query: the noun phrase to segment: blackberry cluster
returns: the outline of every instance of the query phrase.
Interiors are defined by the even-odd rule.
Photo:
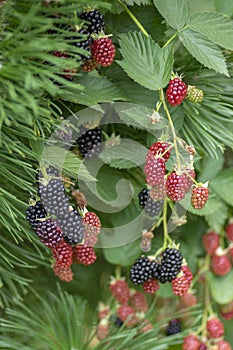
[[[41,242],[50,248],[54,248],[55,247],[61,243],[63,239],[63,232],[57,227],[56,222],[49,218],[47,220],[39,222],[37,229],[37,233]]]
[[[176,334],[181,332],[182,331],[181,327],[181,323],[179,319],[174,319],[170,321],[166,330],[166,335],[168,336]]]
[[[72,210],[72,211],[65,213],[65,215],[57,217],[57,221],[59,226],[63,232],[64,236],[64,240],[71,245],[75,245],[82,242],[84,238],[84,231],[82,219],[80,215],[76,210]]]
[[[46,211],[41,201],[38,201],[35,205],[31,206],[30,205],[26,211],[26,218],[30,224],[32,228],[36,230],[40,221],[40,219],[44,219],[47,215]]]
[[[77,42],[76,39],[77,39],[76,36],[71,36],[73,37],[69,38],[75,41],[73,45],[83,50],[85,50],[90,53],[89,54],[89,55],[80,55],[81,60],[87,60],[91,58],[91,45],[93,40],[92,39],[90,35],[90,33],[87,29],[83,28],[82,28],[76,33],[78,34],[85,35],[86,35],[86,38],[84,39],[80,39],[80,35],[79,36]]]
[[[80,19],[82,19],[90,23],[88,24],[87,25],[87,29],[90,34],[94,34],[93,33],[97,34],[101,31],[104,31],[104,27],[105,25],[104,20],[104,16],[97,10],[93,10],[88,12],[83,12],[79,15]]]
[[[145,188],[140,192],[139,192],[138,196],[139,200],[139,204],[143,207],[146,213],[151,216],[156,216],[160,214],[163,207],[164,200],[159,200],[155,201],[151,198],[149,194],[149,190]]]
[[[136,285],[142,284],[146,281],[152,278],[157,267],[157,264],[153,261],[149,261],[148,257],[142,256],[140,257],[139,257],[131,267],[130,272],[130,280]]]
[[[41,170],[38,175],[38,193],[43,204],[47,212],[52,215],[63,215],[68,212],[69,206],[69,202],[68,198],[65,194],[65,189],[61,180],[60,181],[58,170],[51,166],[46,169],[47,176],[45,177]]]
[[[98,155],[100,153],[101,149],[101,137],[102,135],[101,130],[98,126],[97,128],[86,130],[77,140],[78,148],[82,156],[86,158],[91,158]]]
[[[161,283],[170,282],[174,279],[176,278],[180,271],[181,270],[183,257],[181,251],[177,249],[173,248],[167,248],[164,252],[162,257],[161,264],[159,264],[154,272],[154,277],[160,281]]]

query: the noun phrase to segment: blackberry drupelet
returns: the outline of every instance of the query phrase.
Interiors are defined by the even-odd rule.
[[[26,211],[26,218],[30,224],[32,228],[36,230],[40,221],[38,220],[43,219],[47,216],[46,210],[45,210],[41,201],[38,201],[35,205],[31,206],[30,205]]]
[[[151,216],[156,216],[160,214],[163,207],[164,200],[160,200],[154,201],[149,195],[149,190],[147,189],[143,189],[138,195],[139,200],[139,204],[144,208],[146,213]]]
[[[41,242],[50,248],[53,248],[57,246],[62,242],[63,238],[63,233],[57,225],[56,222],[49,218],[47,220],[39,222],[37,229],[37,233]]]
[[[174,319],[170,321],[169,322],[168,326],[166,330],[166,335],[168,336],[176,334],[181,332],[182,331],[181,327],[181,323],[179,319]]]
[[[180,251],[180,250],[173,248],[168,248],[164,251],[160,267],[157,268],[155,274],[155,278],[156,278],[162,283],[164,283],[168,281],[171,282],[179,273],[181,269],[183,257]]]
[[[88,24],[87,25],[87,29],[90,34],[94,34],[93,33],[97,34],[101,31],[104,31],[104,27],[105,25],[104,20],[104,16],[97,10],[93,10],[88,12],[83,12],[79,15],[80,19],[82,19],[90,23]]]
[[[130,272],[130,279],[135,285],[142,284],[146,281],[152,278],[154,274],[154,270],[156,269],[157,265],[153,260],[151,263],[147,257],[143,256],[140,256],[131,267]]]
[[[68,212],[69,206],[69,200],[65,193],[65,189],[61,180],[59,176],[58,170],[51,166],[46,169],[47,176],[45,177],[41,170],[38,175],[38,194],[47,212],[52,215],[63,215]]]
[[[78,138],[77,142],[78,144],[78,148],[83,157],[87,158],[91,158],[98,155],[100,153],[101,149],[101,139],[102,133],[101,135],[101,130],[98,126],[97,128],[87,130]]]
[[[84,231],[82,219],[80,215],[76,210],[71,210],[73,211],[68,212],[64,215],[57,218],[57,221],[59,226],[62,230],[64,234],[64,239],[67,243],[71,245],[75,245],[82,242],[84,238]]]

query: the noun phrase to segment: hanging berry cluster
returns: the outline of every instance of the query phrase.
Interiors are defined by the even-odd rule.
[[[56,168],[50,166],[39,171],[37,178],[39,200],[28,207],[26,213],[26,217],[32,227],[40,240],[44,245],[51,249],[54,262],[53,267],[54,273],[62,280],[68,282],[73,279],[73,273],[70,267],[73,263],[87,265],[94,263],[96,259],[96,255],[93,247],[97,242],[101,227],[101,223],[97,215],[93,212],[89,212],[84,208],[75,209],[69,205],[69,199],[65,192],[62,178]]]

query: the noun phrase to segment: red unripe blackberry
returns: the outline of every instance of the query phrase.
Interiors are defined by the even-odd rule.
[[[142,284],[146,281],[152,278],[153,278],[154,272],[157,266],[157,265],[154,261],[150,261],[147,257],[143,256],[140,256],[131,267],[130,272],[130,279],[135,285]]]
[[[182,331],[181,327],[181,323],[179,319],[172,319],[174,320],[170,320],[166,330],[166,335],[168,336],[176,334],[181,332]]]
[[[164,160],[165,162],[169,159],[171,151],[167,149],[171,146],[167,142],[163,142],[157,141],[159,142],[155,142],[149,149],[148,154],[150,158],[150,154],[152,154],[154,156],[161,156]]]
[[[202,243],[206,252],[210,255],[213,255],[218,247],[219,247],[220,237],[217,233],[213,232],[209,232],[205,234],[204,234],[202,238]]]
[[[208,348],[206,344],[202,342],[199,347],[198,350],[208,350]]]
[[[84,228],[84,233],[89,232],[95,235],[99,235],[101,231],[101,222],[98,216],[93,212],[87,212],[83,218]]]
[[[202,209],[205,205],[208,199],[209,193],[208,188],[207,188],[204,186],[197,186],[192,189],[191,203],[194,209]]]
[[[217,318],[215,317],[213,317],[207,321],[207,325],[206,328],[208,332],[209,337],[212,338],[219,338],[223,336],[224,334],[224,326],[222,322]]]
[[[162,182],[151,187],[150,191],[149,192],[149,196],[155,201],[164,199],[166,194],[166,182],[165,178]]]
[[[79,14],[79,18],[84,20],[87,21],[87,30],[90,34],[94,33],[97,34],[102,31],[104,31],[104,27],[105,25],[104,20],[104,16],[97,10],[93,10],[89,11],[83,12]]]
[[[183,174],[179,175],[175,172],[173,172],[167,177],[166,184],[167,195],[171,200],[175,201],[179,201],[181,200],[185,197],[187,186],[187,179],[185,175]]]
[[[68,212],[64,215],[58,217],[57,220],[59,226],[62,230],[64,234],[64,240],[71,245],[75,245],[82,242],[84,238],[84,231],[82,219],[80,214],[75,210],[73,210]]]
[[[46,211],[45,210],[41,201],[39,201],[34,205],[29,206],[27,210],[26,211],[26,218],[30,224],[33,229],[36,230],[40,221],[40,219],[44,219],[47,215]]]
[[[103,66],[110,66],[114,60],[115,54],[116,54],[115,49],[115,47],[111,39],[107,37],[106,37],[98,39],[94,40],[94,41],[92,45],[92,54],[93,58],[97,61],[97,63]]]
[[[217,343],[218,349],[219,350],[232,350],[232,348],[230,344],[226,341],[225,340],[221,340]]]
[[[56,222],[49,218],[44,221],[39,222],[36,231],[41,242],[50,248],[53,248],[59,245],[63,240],[63,233],[59,227],[57,226]]]
[[[153,156],[147,158],[144,168],[144,175],[145,173],[147,183],[151,186],[155,186],[155,185],[163,182],[164,181],[165,171],[165,162],[163,158],[156,158]]]
[[[75,262],[79,264],[88,265],[93,264],[97,258],[94,250],[93,247],[92,247],[85,245],[79,244],[81,245],[77,245],[74,249],[75,253]]]
[[[101,149],[101,139],[102,135],[101,130],[99,127],[97,127],[93,129],[84,129],[84,132],[82,132],[81,136],[78,137],[77,141],[78,149],[83,157],[88,158],[88,159],[98,155],[100,153]]]
[[[157,279],[150,279],[146,281],[143,284],[143,288],[144,292],[153,294],[156,293],[156,292],[160,287]]]
[[[168,102],[173,106],[178,105],[182,102],[185,97],[187,93],[187,87],[185,83],[183,82],[178,78],[173,78],[175,79],[170,80],[166,94]]]
[[[151,216],[158,216],[161,212],[163,208],[164,200],[158,200],[154,201],[149,195],[149,190],[145,188],[140,192],[139,192],[138,196],[139,200],[139,204],[143,207],[146,213]]]
[[[110,325],[108,320],[106,319],[102,319],[98,325],[97,327],[96,334],[97,339],[101,341],[102,340],[108,337],[110,330]]]
[[[172,289],[174,294],[178,296],[181,296],[187,293],[190,287],[192,282],[193,276],[191,271],[187,265],[183,265],[181,269],[181,273],[174,279],[172,281]]]
[[[146,312],[148,309],[148,304],[144,294],[140,292],[134,292],[130,297],[129,302],[130,306],[132,306],[135,312]]]
[[[55,275],[58,276],[61,280],[65,282],[69,282],[73,280],[73,273],[70,267],[62,267],[56,264],[54,264],[53,269]]]
[[[228,303],[223,305],[220,305],[219,312],[224,319],[229,320],[233,319],[233,301],[232,301]]]
[[[89,58],[91,59],[86,60],[82,66],[83,71],[86,72],[90,72],[94,70],[98,65],[98,64],[94,58]]]
[[[52,253],[55,260],[56,267],[57,266],[58,266],[62,268],[69,267],[71,266],[73,259],[73,251],[71,246],[67,243],[63,241],[58,245],[58,246],[52,249]]]
[[[227,274],[231,271],[231,263],[229,257],[226,255],[218,255],[216,254],[212,256],[211,263],[211,268],[214,274],[218,275],[219,276],[223,276]]]
[[[200,342],[198,338],[196,337],[198,336],[193,335],[189,335],[184,338],[184,340],[182,348],[184,350],[199,350],[199,347],[201,343]]]
[[[133,308],[130,306],[124,305],[122,305],[118,308],[117,313],[118,316],[122,322],[126,322],[126,325],[129,326],[134,326],[138,321],[138,319]]]
[[[233,222],[230,221],[226,227],[226,232],[227,238],[229,241],[233,241]]]
[[[101,304],[98,307],[98,318],[99,320],[107,318],[111,311],[109,306],[102,304],[104,303],[99,303]]]
[[[161,283],[170,282],[178,275],[181,269],[183,257],[181,251],[177,249],[171,248],[167,248],[163,253],[162,259],[161,261],[161,265],[158,265],[154,275],[156,279],[158,279]]]
[[[130,296],[130,292],[129,288],[127,284],[124,280],[120,279],[116,280],[117,279],[112,279],[111,283],[110,281],[110,286],[109,288],[114,298],[121,304],[127,304],[129,300]]]
[[[193,294],[189,292],[185,293],[184,295],[180,296],[180,306],[183,308],[185,308],[193,306],[197,304],[197,297]]]

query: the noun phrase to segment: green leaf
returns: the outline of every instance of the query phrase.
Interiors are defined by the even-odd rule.
[[[175,29],[180,29],[186,24],[188,17],[188,11],[187,4],[186,0],[173,0],[172,2],[169,0],[154,0],[154,3],[160,13],[171,27]]]
[[[186,29],[179,34],[179,37],[182,43],[192,56],[207,68],[212,69],[224,75],[229,76],[226,64],[225,59],[221,51],[216,44],[215,44],[208,39],[202,34],[189,29]]]
[[[191,204],[191,200],[190,199],[191,195],[189,192],[182,201],[178,202],[183,206],[190,212],[193,214],[200,216],[210,215],[211,214],[216,213],[216,211],[218,211],[222,204],[220,200],[219,202],[219,199],[213,196],[208,199],[206,204],[204,208],[200,209],[194,209]]]
[[[123,139],[119,145],[115,145],[111,147],[107,147],[101,152],[100,157],[103,161],[113,167],[121,169],[125,168],[125,169],[143,165],[145,163],[145,159],[148,149],[141,144],[132,140],[127,140]]]
[[[229,168],[224,170],[213,180],[212,180],[210,184],[213,189],[225,202],[231,206],[233,205],[233,168]]]
[[[215,0],[215,6],[217,11],[228,15],[230,18],[233,14],[233,4],[232,0]]]
[[[141,251],[140,248],[140,244],[138,240],[134,242],[120,247],[112,248],[105,248],[103,249],[105,258],[112,264],[120,265],[122,266],[126,266],[132,264],[139,256]]]
[[[149,0],[124,0],[124,1],[127,5],[132,6],[136,4],[137,5],[148,5],[152,2]]]
[[[233,281],[233,270],[231,270],[227,275],[223,276],[217,276],[215,275],[211,272],[208,273],[208,277],[210,285],[211,293],[214,300],[219,304],[224,304],[228,303],[233,300],[233,287],[232,289]]]
[[[191,18],[189,22],[189,27],[194,30],[206,36],[210,40],[218,45],[231,50],[233,49],[233,22],[230,18],[223,14],[212,12],[205,12],[203,13],[194,14]]]
[[[223,203],[225,202],[220,201],[221,203],[221,205],[218,210],[217,214],[214,212],[211,214],[205,216],[205,218],[209,226],[209,228],[216,232],[220,232],[228,216],[228,208],[226,204]]]
[[[208,156],[204,157],[198,165],[198,169],[200,173],[198,179],[199,182],[206,182],[207,180],[211,180],[216,177],[216,176],[221,170],[224,164],[224,157],[222,152],[218,151],[218,158],[213,158]]]
[[[130,32],[126,34],[122,34],[119,36],[120,50],[124,60],[116,62],[121,66],[131,79],[148,89],[155,91],[166,86],[170,78],[173,65],[173,61],[172,46],[170,45],[164,48],[160,48],[159,46],[150,36],[146,37],[140,32]]]

